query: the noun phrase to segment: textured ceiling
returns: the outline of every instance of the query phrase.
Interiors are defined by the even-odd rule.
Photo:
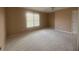
[[[47,13],[52,12],[59,10],[67,8],[68,7],[28,7],[26,8],[30,9],[43,12],[49,12]]]

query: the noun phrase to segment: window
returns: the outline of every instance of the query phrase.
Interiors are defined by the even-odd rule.
[[[26,14],[26,25],[28,28],[35,27],[39,26],[40,25],[40,21],[39,23],[40,19],[38,18],[40,18],[38,13],[28,12]]]

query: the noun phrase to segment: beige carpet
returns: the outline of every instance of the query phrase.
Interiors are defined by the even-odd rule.
[[[74,34],[70,33],[68,33],[57,31],[50,29],[42,29],[44,30],[40,30],[33,32],[32,32],[28,34],[25,33],[19,36],[15,37],[11,39],[8,39],[7,41],[5,50],[8,51],[72,51],[76,49],[76,38]]]

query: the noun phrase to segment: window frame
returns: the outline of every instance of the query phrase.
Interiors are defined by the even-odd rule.
[[[40,14],[36,12],[35,12],[30,11],[26,12],[26,28],[35,28],[40,27],[40,18]],[[27,20],[27,13],[29,13],[33,14],[33,18],[32,17],[33,21],[33,26],[32,27],[28,27],[27,24],[28,23]],[[38,19],[39,23],[38,26],[35,26],[35,21],[34,20],[35,16],[34,14],[35,14],[39,15],[39,21]]]

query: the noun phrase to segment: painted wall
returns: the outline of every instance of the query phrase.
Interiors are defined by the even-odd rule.
[[[72,10],[72,29],[73,33],[78,33],[78,8],[76,8]]]
[[[6,8],[6,18],[7,32],[7,36],[8,36],[18,33],[22,31],[23,31],[27,30],[25,31],[29,30],[26,28],[26,20],[25,13],[28,11],[33,11],[31,10],[26,9],[24,8],[15,8],[11,7],[13,8],[9,7],[11,8]],[[48,14],[46,13],[38,12],[40,15],[40,24],[41,24],[39,28],[43,28],[47,27],[47,22],[48,16],[47,18]],[[38,11],[34,11],[32,12],[36,12]]]
[[[73,30],[73,25],[72,25],[74,22],[72,20],[73,17],[77,18],[75,16],[71,16],[73,15],[72,12],[73,11],[77,9],[75,8],[69,8],[55,12],[55,29],[58,30],[70,32],[73,32],[72,28]]]
[[[3,48],[4,47],[5,39],[5,12],[4,8],[1,8],[0,6],[0,47]]]
[[[77,49],[79,52],[79,7],[78,9],[78,29],[77,40]]]
[[[51,28],[55,28],[55,30],[65,31],[70,32],[76,32],[77,30],[77,8],[67,8],[65,9],[61,9],[63,10],[56,11],[52,13],[49,13],[49,25]]]
[[[49,23],[49,28],[53,28],[54,30],[55,24],[55,18],[54,20],[55,16],[54,12],[50,13],[49,14],[49,20],[48,18],[49,22],[48,25]]]
[[[72,30],[70,29],[72,29],[71,25],[72,21],[72,13],[71,9],[65,9],[63,10],[62,10],[55,12],[55,29],[58,30],[71,32]]]

